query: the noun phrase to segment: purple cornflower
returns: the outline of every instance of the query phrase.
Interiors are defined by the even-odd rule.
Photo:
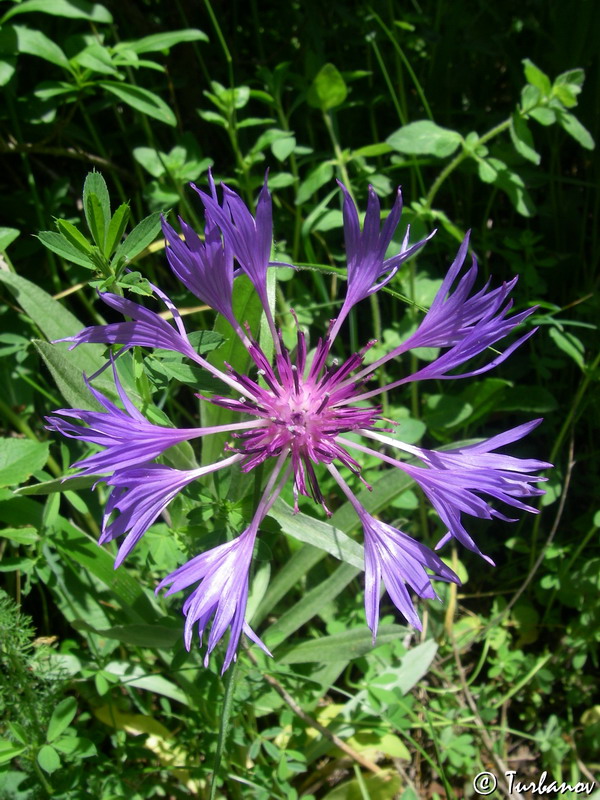
[[[287,481],[291,478],[296,511],[300,495],[311,497],[329,513],[315,467],[324,465],[358,514],[364,533],[366,618],[375,639],[378,624],[380,586],[382,579],[392,601],[413,627],[421,628],[408,588],[422,598],[436,598],[431,579],[458,582],[457,576],[432,550],[391,525],[373,517],[358,501],[339,468],[360,476],[360,464],[351,453],[365,453],[407,474],[418,484],[435,509],[447,530],[437,548],[451,538],[482,555],[464,526],[464,516],[509,520],[487,500],[535,513],[525,499],[542,494],[536,472],[552,465],[533,459],[521,459],[495,451],[526,436],[541,420],[526,423],[485,441],[452,450],[434,451],[407,444],[391,436],[378,406],[365,402],[395,387],[417,380],[477,376],[499,364],[534,332],[529,330],[501,353],[457,375],[452,372],[497,343],[530,315],[534,308],[509,316],[515,279],[497,288],[472,292],[477,273],[476,261],[463,273],[468,247],[467,234],[435,299],[415,332],[389,353],[366,367],[363,358],[373,341],[341,363],[331,358],[332,344],[352,307],[387,283],[405,261],[431,238],[409,246],[407,234],[397,256],[385,257],[401,215],[401,194],[380,231],[380,203],[371,187],[362,231],[355,203],[344,186],[343,215],[348,268],[346,292],[341,311],[311,351],[299,326],[293,353],[285,347],[268,304],[266,284],[272,245],[272,206],[265,179],[254,217],[239,196],[224,185],[221,205],[211,176],[209,194],[197,190],[207,211],[204,241],[181,220],[185,240],[163,219],[168,261],[175,276],[193,293],[225,317],[246,348],[253,363],[252,373],[244,376],[227,364],[224,372],[208,362],[192,347],[180,315],[167,296],[154,286],[154,291],[171,312],[176,326],[133,301],[107,293],[100,296],[112,308],[130,317],[129,321],[89,327],[69,339],[73,347],[86,342],[121,344],[123,351],[135,346],[162,348],[184,354],[224,383],[225,393],[201,399],[240,415],[232,424],[180,430],[150,423],[125,395],[113,363],[114,378],[123,410],[86,382],[102,411],[61,409],[48,418],[49,428],[105,449],[73,464],[84,474],[100,474],[111,488],[102,525],[101,543],[124,536],[115,564],[119,565],[176,494],[202,476],[236,464],[246,473],[263,463],[273,464],[249,527],[236,538],[196,556],[164,579],[157,588],[169,587],[168,594],[195,586],[184,604],[186,648],[190,649],[195,625],[201,638],[209,625],[206,659],[229,628],[230,632],[223,670],[235,659],[241,632],[267,650],[245,620],[249,574],[254,544],[262,522]],[[274,359],[268,358],[243,321],[234,317],[232,298],[234,278],[241,270],[248,276],[262,302],[274,342]],[[179,442],[226,432],[233,434],[224,457],[209,465],[183,471],[153,461]],[[379,367],[415,347],[437,347],[442,352],[425,366],[383,387],[364,389]],[[361,444],[349,433],[361,435],[366,442]],[[405,461],[388,453],[399,450]]]

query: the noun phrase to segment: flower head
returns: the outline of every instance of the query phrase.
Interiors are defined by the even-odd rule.
[[[340,362],[331,358],[332,344],[352,306],[387,284],[402,263],[426,243],[427,239],[409,246],[407,233],[398,254],[385,258],[401,215],[400,194],[380,231],[380,201],[370,188],[363,229],[349,191],[342,186],[344,227],[348,266],[346,293],[340,313],[310,352],[305,333],[298,328],[294,351],[285,347],[267,302],[266,283],[272,240],[272,209],[265,178],[254,217],[237,193],[223,185],[222,205],[210,175],[208,194],[198,190],[206,211],[205,242],[182,220],[183,242],[166,220],[167,257],[174,274],[191,291],[228,319],[254,365],[249,374],[241,374],[228,364],[221,370],[195,352],[176,307],[156,286],[154,292],[172,314],[174,325],[141,305],[112,294],[100,295],[108,305],[130,317],[129,321],[89,327],[69,339],[73,346],[89,342],[137,346],[162,348],[186,355],[223,384],[223,393],[201,399],[236,413],[232,424],[182,430],[153,424],[135,407],[122,388],[113,362],[114,379],[123,409],[87,383],[102,411],[59,409],[49,419],[49,428],[105,448],[74,464],[84,474],[109,474],[104,479],[111,489],[102,527],[101,543],[124,537],[115,564],[119,565],[179,491],[203,476],[236,464],[246,473],[263,464],[271,469],[251,522],[239,536],[194,557],[163,580],[158,589],[169,587],[168,594],[194,587],[184,605],[186,646],[190,648],[195,625],[201,638],[210,624],[206,658],[229,629],[224,669],[233,661],[242,632],[264,647],[245,619],[252,551],[262,522],[287,480],[292,480],[296,511],[300,495],[311,497],[329,512],[318,478],[319,467],[325,467],[354,508],[363,527],[365,560],[365,604],[368,625],[376,636],[381,580],[394,604],[413,627],[421,627],[409,590],[421,598],[436,598],[432,581],[459,581],[434,551],[386,522],[376,519],[360,504],[340,470],[360,476],[359,456],[363,452],[413,479],[435,508],[446,531],[438,547],[452,537],[472,551],[481,553],[465,526],[465,516],[509,520],[496,506],[497,501],[520,511],[537,511],[528,501],[542,493],[536,473],[550,464],[495,452],[527,435],[539,421],[529,422],[484,441],[440,452],[409,445],[392,435],[379,407],[369,401],[392,388],[417,380],[461,378],[492,370],[532,334],[527,332],[482,365],[463,366],[511,333],[531,312],[531,308],[509,316],[513,282],[473,292],[477,271],[476,261],[463,273],[469,242],[467,235],[435,299],[415,332],[389,353],[366,367],[363,359],[372,342]],[[273,338],[273,359],[252,336],[244,319],[235,319],[231,298],[234,278],[241,270],[250,278],[262,303]],[[153,461],[175,443],[226,432],[232,433],[224,456],[211,464],[183,471]],[[416,347],[436,347],[441,351],[433,361],[392,383],[364,390],[378,368]]]

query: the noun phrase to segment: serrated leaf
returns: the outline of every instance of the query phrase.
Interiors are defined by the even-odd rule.
[[[415,155],[433,155],[439,158],[446,158],[456,151],[462,141],[462,137],[458,132],[441,127],[429,120],[421,120],[404,126],[393,133],[385,140],[391,147],[398,152]]]
[[[70,696],[60,702],[55,708],[50,719],[46,737],[48,742],[52,742],[59,737],[70,724],[74,718],[77,711],[77,702],[74,697]]]
[[[169,106],[164,102],[160,96],[144,88],[121,82],[111,81],[99,81],[98,85],[117,97],[123,102],[138,111],[175,128],[177,122],[175,115]]]
[[[60,233],[49,231],[42,231],[37,234],[37,238],[41,241],[44,246],[66,260],[92,270],[96,269],[94,263]]]
[[[307,95],[307,101],[312,107],[320,109],[325,112],[340,105],[345,101],[348,91],[344,80],[341,74],[334,64],[330,63],[326,63],[319,71],[313,80]]]
[[[538,89],[543,96],[548,96],[551,91],[552,85],[549,77],[541,70],[529,59],[522,59],[526,81]]]
[[[102,221],[101,226],[105,231],[110,224],[111,212],[110,196],[106,182],[102,174],[95,170],[87,174],[84,182],[82,199],[84,212],[88,226],[91,230],[95,220],[88,216],[91,210],[89,199],[91,195],[95,195],[99,203],[102,215]]]
[[[113,263],[117,263],[121,258],[125,258],[130,261],[142,252],[147,247],[154,242],[158,235],[161,227],[160,212],[155,212],[137,224],[118,247],[113,258]]]
[[[138,54],[149,52],[157,52],[167,50],[177,44],[185,42],[202,41],[208,42],[209,38],[203,31],[193,28],[183,29],[183,30],[163,32],[143,37],[137,40],[119,43],[115,48],[116,52],[122,49],[130,50]]]
[[[105,217],[102,206],[99,199],[95,193],[89,193],[86,199],[85,214],[92,237],[99,250],[103,253],[105,246],[106,232]]]
[[[105,244],[104,253],[107,258],[110,258],[114,251],[120,243],[129,219],[130,213],[130,209],[128,203],[123,203],[117,209],[111,219],[106,237]]]
[[[520,155],[537,165],[541,162],[541,158],[534,148],[533,138],[525,120],[517,110],[511,115],[510,126],[510,133],[511,139],[515,148]]]
[[[66,220],[61,219],[57,219],[56,224],[58,228],[59,234],[84,255],[92,251],[92,246],[82,233],[71,223]]]
[[[99,23],[111,23],[113,19],[109,11],[100,4],[88,2],[87,0],[24,0],[24,2],[17,4],[7,11],[0,20],[0,24],[19,14],[37,12],[66,18],[87,20]]]
[[[48,459],[49,451],[49,444],[38,442],[27,439],[2,438],[0,442],[0,487],[13,486],[25,481],[35,472],[43,468]]]

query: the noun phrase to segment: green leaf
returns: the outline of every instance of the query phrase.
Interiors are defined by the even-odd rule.
[[[352,660],[360,657],[372,651],[374,647],[389,642],[396,641],[407,634],[407,627],[393,624],[379,626],[376,642],[374,644],[371,631],[364,627],[357,628],[328,636],[318,638],[295,645],[278,656],[278,662],[286,664],[301,663],[326,663]]]
[[[26,749],[26,747],[14,744],[7,740],[0,740],[0,765],[6,764],[23,753]]]
[[[98,478],[94,476],[76,476],[70,477],[67,483],[62,477],[27,486],[21,486],[14,490],[15,495],[45,495],[57,492],[64,492],[66,489],[74,491],[91,488]]]
[[[116,96],[123,102],[144,114],[171,126],[175,127],[177,123],[175,115],[169,106],[164,102],[160,96],[144,88],[121,82],[107,81],[98,81],[98,85]]]
[[[286,136],[278,139],[271,144],[271,150],[276,159],[282,162],[286,160],[293,152],[296,145],[296,139],[294,135],[289,134]]]
[[[184,705],[189,705],[188,699],[184,692],[178,687],[157,673],[149,673],[137,664],[132,664],[128,662],[113,661],[105,666],[105,672],[118,676],[122,685],[134,687],[170,698]]]
[[[540,107],[529,110],[528,116],[540,124],[544,126],[549,126],[555,123],[558,118],[554,109],[547,107]]]
[[[20,235],[20,230],[8,227],[0,227],[0,251],[5,251],[12,242]]]
[[[88,630],[106,638],[115,639],[124,643],[139,647],[166,649],[173,647],[180,640],[182,635],[181,627],[178,623],[176,627],[169,627],[158,622],[150,624],[136,624],[120,625],[105,629],[98,630],[83,621],[74,622],[74,627],[80,630]]]
[[[567,355],[583,370],[585,365],[584,358],[585,349],[583,343],[575,336],[571,333],[566,331],[561,331],[555,327],[551,327],[549,333],[550,337],[561,351]]]
[[[393,149],[388,143],[379,143],[365,146],[353,151],[353,156],[369,158],[376,157],[390,153]]]
[[[340,105],[345,101],[348,92],[346,84],[341,74],[335,66],[331,63],[326,63],[317,74],[313,80],[307,95],[307,101],[312,107],[320,109],[325,112]]]
[[[208,361],[223,371],[225,361],[241,374],[245,374],[250,360],[248,352],[225,318],[218,315],[213,330],[223,338],[222,345],[208,356]],[[263,312],[262,304],[254,287],[245,275],[240,275],[234,281],[233,302],[234,317],[242,324],[248,323],[254,337],[258,339],[261,319]],[[201,408],[203,427],[229,423],[235,417],[229,410],[204,403]],[[202,464],[208,464],[217,460],[221,455],[226,435],[213,435],[203,440],[202,455]]]
[[[526,81],[538,89],[543,96],[549,96],[551,91],[552,85],[549,77],[530,60],[526,58],[522,60]]]
[[[123,203],[117,209],[110,222],[106,237],[104,253],[108,259],[120,243],[129,219],[130,213],[130,209],[128,203]]]
[[[133,259],[149,246],[157,237],[161,227],[161,212],[154,212],[137,224],[118,247],[113,258],[113,263],[117,264],[120,259],[125,258],[129,261]]]
[[[574,115],[564,110],[557,110],[558,121],[562,128],[582,146],[586,149],[591,150],[595,149],[595,143],[593,138],[589,132],[579,121]]]
[[[93,232],[94,226],[103,230],[107,230],[110,224],[111,212],[110,197],[107,185],[105,180],[101,173],[94,170],[86,176],[83,188],[83,207],[89,229]],[[90,202],[91,195],[95,195],[99,204],[99,210]],[[101,217],[101,221],[97,221],[95,215],[97,212]],[[98,246],[102,248],[103,240],[102,243],[97,241]]]
[[[433,155],[439,158],[446,158],[456,151],[462,141],[462,137],[458,132],[441,127],[429,120],[422,120],[405,125],[386,138],[386,142],[396,151],[407,154],[420,155]]]
[[[327,523],[300,513],[294,513],[293,508],[279,498],[269,512],[269,516],[273,518],[280,524],[283,531],[304,543],[312,545],[361,570],[364,568],[364,556],[363,547],[340,530]]]
[[[177,44],[184,42],[203,41],[208,42],[209,38],[205,33],[198,29],[187,28],[182,30],[165,32],[154,34],[131,41],[119,43],[115,48],[117,52],[122,49],[130,50],[138,54],[149,52],[157,52],[167,50]]]
[[[106,234],[105,217],[101,203],[95,193],[89,193],[86,199],[85,213],[89,228],[95,243],[101,252],[104,253]]]
[[[372,679],[372,685],[388,691],[399,690],[403,695],[408,694],[427,673],[437,652],[438,646],[435,640],[430,639],[412,648],[402,657],[397,667],[386,667],[385,672]]]
[[[109,11],[100,4],[88,2],[87,0],[27,0],[14,6],[0,19],[0,25],[18,14],[38,12],[66,18],[87,20],[99,23],[111,23],[113,19]]]
[[[62,346],[39,340],[33,340],[33,344],[51,373],[56,384],[62,396],[72,408],[100,411],[101,407],[86,386],[83,379],[83,372],[72,357],[72,352]],[[94,383],[95,388],[99,388],[96,379]]]
[[[324,185],[332,180],[334,172],[332,164],[325,160],[312,170],[308,175],[305,180],[301,182],[297,192],[295,201],[296,205],[302,205],[309,199]]]
[[[533,138],[525,120],[519,112],[515,111],[511,116],[510,125],[510,134],[514,147],[520,155],[537,165],[541,162],[541,158],[534,148]]]
[[[57,219],[56,222],[60,235],[65,239],[79,251],[85,254],[92,252],[93,247],[81,232],[71,223],[62,219]]]
[[[28,439],[2,438],[0,442],[0,487],[16,485],[26,480],[35,472],[43,468],[47,461],[49,453],[49,444],[33,441]]]
[[[113,556],[103,548],[99,547],[96,541],[60,516],[58,522],[58,531],[55,542],[58,550],[65,562],[77,572],[82,571],[78,568],[83,567],[108,588],[119,602],[127,617],[134,622],[154,622],[157,617],[157,612],[138,581],[126,569],[115,570]]]
[[[46,772],[50,774],[59,769],[61,764],[59,755],[55,749],[47,744],[42,746],[37,756],[37,761],[40,767]]]
[[[5,528],[0,531],[0,536],[9,540],[18,545],[30,545],[39,540],[39,536],[35,528],[29,526],[21,528]]]
[[[137,147],[133,149],[134,158],[155,178],[159,178],[165,174],[166,170],[165,162],[168,157],[166,153],[162,153],[155,148],[147,147]]]
[[[97,751],[93,742],[85,737],[67,736],[62,736],[60,740],[54,743],[55,748],[60,752],[66,755],[77,756],[77,758],[85,758],[97,755]]]
[[[71,68],[68,58],[59,46],[40,31],[34,30],[20,26],[8,27],[1,32],[8,33],[12,30],[16,37],[17,52],[37,56],[70,72]]]
[[[8,56],[0,59],[0,86],[4,86],[9,83],[16,71],[16,64],[17,60],[16,57]]]
[[[359,569],[343,562],[329,577],[317,586],[305,593],[301,600],[285,613],[274,623],[269,627],[261,637],[269,649],[273,649],[288,639],[290,635],[320,612],[327,603],[336,598],[359,573]]]
[[[95,264],[61,234],[49,231],[42,231],[37,234],[37,238],[41,241],[44,246],[66,260],[72,262],[89,269],[96,269]]]
[[[74,697],[70,696],[60,702],[55,708],[50,719],[46,737],[47,742],[52,742],[59,737],[70,724],[74,718],[77,711],[77,702]]]
[[[523,180],[518,173],[509,169],[505,163],[495,158],[490,158],[486,161],[497,171],[497,175],[493,182],[496,185],[507,194],[517,211],[524,216],[529,217],[535,213],[535,206],[526,188]]]
[[[109,50],[98,43],[96,43],[86,47],[76,54],[71,60],[85,69],[88,69],[94,72],[106,75],[118,75],[118,71],[114,65]]]
[[[360,780],[354,779],[341,783],[322,797],[322,800],[366,800],[388,800],[393,797],[400,797],[404,800],[411,800],[405,791],[400,795],[403,784],[400,775],[394,770],[384,769],[379,774],[364,776]]]

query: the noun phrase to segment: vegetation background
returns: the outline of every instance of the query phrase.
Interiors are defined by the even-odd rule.
[[[598,357],[599,165],[592,148],[598,139],[600,7],[596,2],[447,2],[271,2],[24,0],[0,0],[0,416],[3,428],[0,458],[0,568],[6,588],[0,599],[0,798],[11,798],[329,798],[458,798],[474,796],[473,776],[485,769],[499,776],[498,797],[507,794],[503,773],[514,769],[522,780],[592,781],[599,765],[600,719],[597,691],[599,630]],[[84,448],[58,441],[44,429],[44,416],[57,407],[87,403],[80,375],[103,361],[102,347],[69,354],[48,342],[102,318],[95,288],[114,284],[143,296],[153,277],[187,310],[188,328],[211,329],[215,320],[168,277],[155,212],[172,209],[197,225],[200,211],[187,182],[203,183],[211,163],[217,179],[227,179],[252,203],[267,167],[274,197],[277,257],[317,269],[278,270],[277,318],[288,335],[293,307],[302,323],[323,331],[344,277],[340,200],[333,178],[346,180],[362,206],[370,182],[389,209],[396,185],[404,187],[405,215],[416,236],[438,227],[435,239],[378,303],[368,304],[352,318],[345,344],[354,349],[372,335],[390,347],[427,307],[467,227],[484,276],[498,282],[519,274],[515,307],[538,304],[536,336],[498,370],[477,381],[424,385],[386,400],[390,414],[402,419],[406,436],[430,445],[489,435],[540,415],[546,419],[518,451],[555,463],[537,518],[470,525],[483,549],[498,562],[494,570],[466,551],[447,553],[465,580],[463,588],[441,587],[442,604],[422,604],[426,625],[422,637],[411,634],[385,599],[382,633],[374,650],[365,627],[359,574],[348,551],[341,562],[319,550],[308,504],[294,527],[281,514],[270,520],[259,551],[252,598],[253,623],[275,652],[271,661],[243,652],[234,676],[222,682],[217,658],[204,670],[199,652],[186,653],[181,643],[180,599],[153,599],[157,580],[226,526],[239,531],[244,502],[214,498],[205,487],[172,507],[171,526],[156,523],[127,565],[114,573],[111,555],[95,545],[105,492],[82,479],[63,485],[58,479]],[[154,414],[188,425],[198,418],[193,393],[201,378],[180,364],[135,356],[128,364],[131,379]],[[114,210],[129,200],[132,235],[101,254],[94,251],[80,190],[92,167],[104,174]],[[431,544],[440,534],[411,485],[391,481],[368,464],[367,475],[376,485],[371,508]],[[355,536],[341,501],[332,522]],[[126,257],[139,273],[122,274]]]

